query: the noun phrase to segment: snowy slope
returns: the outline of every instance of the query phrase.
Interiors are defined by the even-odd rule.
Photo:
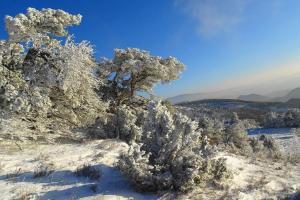
[[[23,151],[16,150],[12,144],[1,144],[0,149],[1,166],[0,177],[0,188],[1,200],[20,198],[21,196],[32,194],[33,199],[37,198],[41,200],[53,199],[57,200],[76,199],[110,199],[114,200],[131,199],[137,199],[146,200],[157,199],[156,195],[152,194],[145,194],[136,192],[130,184],[114,166],[120,153],[126,150],[128,146],[125,143],[113,140],[107,140],[105,141],[96,141],[83,144],[66,144],[44,145],[26,145],[18,144],[22,147]],[[99,180],[91,180],[87,178],[75,176],[74,171],[83,164],[90,164],[101,170],[102,175]],[[47,177],[33,178],[33,171],[41,162],[49,165],[50,162],[53,166],[54,172]],[[7,174],[18,172],[20,174],[16,177],[7,178]]]
[[[94,199],[109,200],[113,200],[134,199],[138,200],[167,199],[175,199],[175,195],[172,192],[167,192],[162,196],[150,193],[143,193],[135,191],[128,181],[124,178],[118,169],[114,167],[120,153],[127,151],[128,147],[126,143],[116,140],[98,140],[80,144],[76,143],[70,144],[54,144],[18,143],[6,141],[0,142],[0,188],[1,200],[7,200],[20,198],[26,196],[32,199],[39,199],[44,200],[53,199],[58,200],[81,199],[90,200]],[[290,194],[300,189],[300,164],[293,164],[280,161],[274,162],[252,158],[247,158],[228,153],[220,152],[217,157],[222,157],[226,159],[227,166],[232,171],[233,176],[223,188],[217,190],[215,187],[199,188],[186,194],[182,194],[176,195],[177,199],[181,200],[191,199],[195,200],[202,199],[206,200],[219,199],[240,199],[245,200],[273,198],[274,200],[279,195],[286,194]],[[100,170],[102,175],[99,180],[91,180],[88,178],[75,176],[74,171],[84,164],[89,164]],[[48,176],[37,178],[33,178],[33,172],[41,162],[44,165],[52,165],[54,172]],[[10,174],[15,174],[15,177],[6,177]]]

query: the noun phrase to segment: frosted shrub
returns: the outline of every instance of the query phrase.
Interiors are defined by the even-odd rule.
[[[231,120],[226,124],[225,129],[223,136],[223,141],[225,145],[229,145],[233,150],[237,150],[240,153],[248,155],[252,154],[252,150],[249,143],[249,138],[247,134],[247,129],[248,125],[247,121],[240,120],[237,114],[233,112],[233,116]]]
[[[107,113],[105,120],[98,118],[95,124],[88,128],[88,133],[91,138],[99,138],[103,139],[110,138],[117,138],[127,142],[127,143],[131,144],[134,142],[140,142],[142,134],[142,129],[141,124],[144,119],[144,113],[146,112],[143,108],[139,107],[133,107],[123,104],[124,105],[119,105],[113,113]]]
[[[224,134],[223,133],[224,143],[227,145],[236,153],[240,153],[248,156],[255,155],[260,157],[271,158],[279,158],[281,155],[278,145],[275,140],[271,137],[263,135],[259,138],[253,137],[249,137],[247,134],[247,128],[251,127],[251,123],[250,125],[248,120],[240,120],[236,114],[234,114],[233,119],[226,126]]]
[[[134,184],[139,189],[145,191],[152,191],[172,189],[182,191],[186,191],[198,185],[204,185],[215,180],[220,180],[228,176],[227,171],[223,162],[219,162],[217,165],[213,164],[212,157],[213,153],[212,149],[209,145],[206,137],[202,137],[201,131],[197,130],[198,124],[187,117],[179,113],[172,114],[168,111],[167,107],[162,105],[161,102],[151,102],[148,108],[149,112],[145,119],[143,126],[144,133],[141,138],[142,143],[132,145],[128,153],[121,156],[119,163],[119,167],[123,172]],[[216,171],[220,172],[217,178],[215,175]],[[224,169],[226,170],[218,170],[217,167]]]
[[[251,146],[254,153],[257,153],[263,150],[264,149],[264,145],[262,141],[259,139],[255,137],[254,137],[250,139],[250,146]]]
[[[127,154],[125,154],[121,155],[118,165],[118,166],[122,171],[134,184],[137,189],[142,190],[154,191],[157,190],[156,176],[153,174],[156,168],[152,165],[149,162],[149,160],[150,154],[141,149],[142,144],[138,144],[136,143],[131,145],[129,150]],[[169,183],[166,187],[171,187]]]
[[[234,147],[242,148],[245,144],[248,138],[247,133],[243,125],[244,124],[242,124],[238,122],[233,123],[235,124],[229,125],[227,126],[225,130],[224,139],[225,144],[232,145],[236,146]]]
[[[241,120],[236,113],[227,111],[225,115],[217,116],[217,111],[209,110],[202,108],[195,107],[197,108],[180,107],[180,110],[192,117],[199,122],[198,125],[203,130],[202,134],[207,136],[211,145],[217,146],[217,148],[229,150],[235,153],[251,156],[258,153],[263,156],[264,155],[271,155],[268,157],[276,157],[280,156],[276,143],[272,138],[258,139],[249,137],[247,133],[247,129],[257,127],[257,125],[250,120],[246,119]],[[268,122],[278,118],[277,117],[277,113],[270,113],[269,119],[273,119]],[[270,145],[274,145],[274,149],[272,146],[268,147],[267,143],[270,143]],[[273,121],[272,123],[276,124],[276,120]]]
[[[264,127],[271,128],[279,127],[283,127],[284,125],[282,117],[278,113],[274,112],[268,112],[266,116],[264,122]]]
[[[256,156],[274,159],[277,159],[282,158],[282,154],[279,147],[278,143],[273,138],[269,136],[261,135],[261,136],[257,138],[258,137],[249,138],[250,142],[249,142],[253,152]]]
[[[136,110],[132,109],[128,106],[124,105],[122,105],[118,107],[117,112],[115,118],[115,123],[116,131],[115,129],[116,137],[126,141],[126,142],[130,143],[135,141],[139,141],[141,137],[142,131],[141,127],[137,126],[137,124],[138,114]]]
[[[224,135],[225,125],[223,119],[222,121],[215,118],[213,118],[205,114],[201,116],[200,116],[198,120],[199,122],[199,129],[200,127],[203,131],[203,134],[210,138],[210,143],[216,145],[220,144],[224,142],[223,139]]]
[[[285,127],[290,127],[295,128],[300,127],[300,109],[292,109],[290,110],[285,113],[283,121],[284,121]]]
[[[204,115],[205,116],[200,116],[202,117],[198,120],[199,122],[199,127],[201,127],[205,133],[206,132],[208,134],[213,134],[216,130],[214,128],[214,123],[212,119]]]
[[[299,128],[300,126],[300,110],[298,109],[291,109],[283,113],[269,112],[264,122],[264,127],[271,128]]]

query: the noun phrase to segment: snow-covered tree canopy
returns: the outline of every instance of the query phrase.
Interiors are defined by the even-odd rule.
[[[11,69],[17,68],[20,64],[23,56],[24,50],[23,46],[21,44],[15,43],[11,43],[4,40],[0,40],[0,64],[4,65],[6,68]]]
[[[164,58],[157,56],[153,56],[148,52],[134,48],[122,49],[116,49],[114,58],[97,63],[93,53],[93,48],[89,43],[84,41],[76,44],[68,34],[67,27],[80,24],[82,15],[73,15],[61,10],[47,9],[37,10],[33,8],[28,8],[27,13],[14,16],[6,16],[6,29],[9,36],[9,40],[0,42],[1,86],[3,102],[7,102],[11,110],[30,112],[34,110],[38,112],[43,111],[43,115],[63,117],[69,119],[76,124],[85,124],[81,120],[92,122],[97,113],[105,110],[108,101],[104,104],[105,98],[98,98],[108,96],[112,105],[120,105],[125,100],[132,100],[136,91],[150,92],[156,83],[166,83],[179,78],[179,74],[183,71],[184,65],[173,57]],[[101,75],[96,77],[95,72],[97,67]],[[12,73],[16,79],[11,79]],[[119,109],[115,107],[115,112]]]
[[[88,42],[84,41],[77,44],[69,36],[66,29],[68,26],[77,25],[81,22],[81,15],[73,15],[61,10],[47,9],[37,10],[32,8],[28,8],[27,13],[18,15],[14,17],[6,16],[6,27],[9,37],[7,41],[1,39],[0,43],[0,106],[7,110],[16,112],[19,114],[30,115],[43,118],[47,115],[47,120],[56,118],[62,120],[70,122],[74,125],[85,125],[94,123],[95,119],[103,114],[106,107],[99,97],[96,91],[99,87],[101,80],[92,73],[97,65],[93,55],[93,48]]]
[[[145,51],[135,48],[128,48],[126,49],[115,49],[114,54],[114,58],[111,60],[104,59],[100,64],[100,71],[106,71],[108,82],[111,88],[114,95],[121,99],[121,101],[126,98],[132,98],[135,94],[136,91],[150,92],[156,83],[167,83],[171,81],[179,78],[179,74],[184,70],[184,65],[175,58],[173,57],[164,58],[157,56],[152,56],[149,52]]]
[[[82,17],[81,15],[72,15],[66,12],[61,10],[47,9],[43,9],[40,11],[33,8],[28,8],[27,14],[20,14],[14,17],[6,16],[5,20],[6,24],[6,29],[9,35],[9,39],[14,42],[26,42],[30,41],[33,42],[37,42],[37,40],[44,41],[42,42],[47,43],[51,41],[50,39],[52,36],[56,36],[60,37],[69,35],[66,29],[67,26],[78,25],[80,24]]]

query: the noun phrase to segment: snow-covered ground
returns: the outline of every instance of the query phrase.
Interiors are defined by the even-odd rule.
[[[46,200],[51,199],[59,200],[78,199],[109,199],[113,200],[132,199],[137,199],[146,200],[157,199],[156,195],[136,192],[129,183],[114,166],[120,153],[127,150],[128,146],[122,142],[114,140],[103,140],[101,141],[95,141],[82,144],[56,144],[50,145],[18,144],[22,150],[18,147],[16,148],[14,143],[2,143],[0,147],[0,188],[1,200],[21,198],[23,196],[30,196],[34,199]],[[85,177],[77,177],[74,173],[76,169],[85,164],[89,164],[100,170],[102,175],[99,180],[91,180]],[[37,178],[33,178],[33,173],[41,163],[45,166],[52,166],[53,172],[48,176]],[[8,174],[15,174],[14,177],[7,177]]]
[[[277,197],[286,193],[296,192],[300,187],[300,168],[299,164],[295,165],[293,164],[283,163],[279,161],[274,163],[269,161],[264,160],[260,160],[246,159],[238,156],[232,155],[226,155],[224,156],[227,160],[227,164],[230,169],[234,172],[234,177],[231,183],[229,190],[229,195],[238,199],[248,200],[253,199],[276,199]]]
[[[281,161],[276,162],[272,162],[269,160],[262,160],[255,158],[246,158],[244,157],[226,153],[220,153],[218,156],[226,159],[227,168],[233,172],[233,178],[228,181],[224,186],[219,189],[213,187],[209,188],[200,188],[187,194],[181,195],[177,198],[180,200],[187,200],[185,199],[196,200],[200,199],[203,200],[264,200],[268,199],[273,200],[283,200],[287,196],[294,193],[300,189],[300,164],[285,163]]]
[[[148,200],[157,199],[175,199],[174,193],[167,193],[162,196],[150,193],[143,193],[135,191],[134,189],[115,166],[121,152],[127,151],[128,147],[126,143],[116,140],[103,140],[89,141],[84,143],[58,144],[39,144],[31,142],[23,143],[9,140],[0,142],[0,199],[7,200],[20,198],[25,196],[29,196],[33,199],[39,199],[44,200],[53,199],[58,200],[81,199],[119,200],[126,199]],[[292,163],[285,163],[281,161],[273,162],[256,158],[247,158],[227,153],[220,153],[217,157],[222,157],[226,159],[227,166],[233,173],[233,178],[226,183],[224,187],[220,189],[212,187],[198,189],[187,194],[180,195],[176,196],[177,199],[204,199],[208,200],[217,199],[239,199],[246,200],[274,198],[275,200],[279,195],[286,194],[290,194],[300,189],[300,165]],[[101,176],[99,180],[91,180],[85,177],[77,177],[74,173],[76,169],[85,164],[90,164],[101,171]],[[41,164],[44,166],[50,166],[53,171],[49,176],[34,178],[33,174]]]
[[[248,129],[248,135],[254,137],[262,135],[269,135],[271,136],[277,141],[281,148],[284,153],[289,154],[296,154],[300,155],[300,129],[286,128],[256,128],[252,129]]]

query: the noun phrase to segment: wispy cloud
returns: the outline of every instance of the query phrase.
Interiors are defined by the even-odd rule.
[[[197,24],[197,31],[203,36],[210,37],[220,34],[218,33],[230,32],[238,28],[238,25],[244,21],[246,17],[246,11],[251,8],[251,4],[255,4],[266,13],[271,14],[278,14],[284,1],[285,0],[270,0],[266,1],[260,0],[174,0],[176,6],[180,9],[186,14],[195,20]],[[256,10],[253,10],[253,14],[257,12]]]
[[[197,30],[201,35],[208,36],[213,36],[219,33],[223,32],[227,32],[233,30],[243,19],[243,14],[246,7],[250,0],[176,0],[175,5],[183,9],[183,11],[191,17],[195,19],[197,23]]]

